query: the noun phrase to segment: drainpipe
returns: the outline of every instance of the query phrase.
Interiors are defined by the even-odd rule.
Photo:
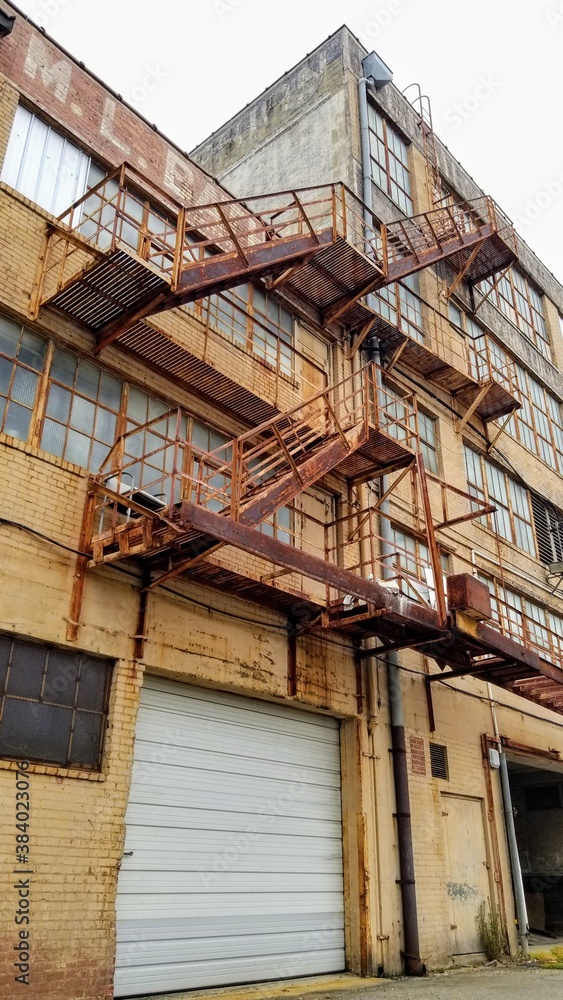
[[[421,976],[426,975],[426,968],[420,957],[420,952],[413,841],[408,774],[404,713],[399,654],[394,650],[386,655],[391,727],[391,735],[400,871],[400,880],[404,933],[404,949],[405,969],[408,975]],[[380,532],[382,539],[382,551],[384,555],[392,551],[391,527],[387,516],[380,517]],[[370,360],[379,363],[379,347],[377,338],[372,337],[369,346]],[[389,504],[386,500],[381,509],[382,515],[388,514]],[[382,494],[387,489],[384,477],[379,480]],[[370,669],[375,669],[374,661],[370,659]],[[384,563],[384,577],[386,572]]]
[[[507,833],[513,880],[521,950],[524,957],[529,956],[528,923],[526,902],[514,820],[514,813],[507,765],[506,754],[500,752],[500,772]]]
[[[403,916],[405,972],[409,975],[423,976],[426,972],[426,968],[420,957],[419,935],[413,848],[412,823],[408,777],[403,701],[398,652],[391,652],[386,656],[390,712],[393,765],[395,790],[402,908]],[[358,83],[360,116],[363,183],[363,199],[366,206],[366,224],[373,225],[369,210],[372,203],[372,191],[367,91],[371,81],[364,76]],[[381,516],[380,521],[380,533],[382,537],[382,551],[384,555],[392,551],[391,527],[387,516]],[[377,336],[371,336],[369,343],[369,358],[379,366],[381,361],[379,343]],[[376,670],[376,660],[369,657],[368,670]],[[381,507],[381,515],[388,514],[389,505],[387,500]],[[380,480],[380,490],[383,494],[387,487],[385,477]],[[381,389],[381,372],[378,367],[378,385]]]

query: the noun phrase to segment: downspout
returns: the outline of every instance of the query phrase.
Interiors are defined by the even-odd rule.
[[[500,772],[507,833],[513,880],[520,945],[523,956],[529,957],[528,922],[526,902],[514,820],[514,814],[506,756],[502,751],[500,757]]]
[[[402,911],[403,915],[405,971],[410,975],[425,976],[426,968],[420,957],[419,933],[415,878],[412,824],[408,775],[403,700],[398,652],[390,652],[386,657],[390,712],[393,765],[396,805]],[[363,185],[363,200],[366,207],[366,224],[372,225],[370,210],[372,202],[372,190],[368,109],[368,78],[364,77],[359,80],[359,97]],[[392,550],[391,526],[387,516],[380,516],[380,532],[382,539],[382,551],[384,555]],[[378,338],[372,335],[369,342],[369,358],[379,366],[381,358]],[[376,671],[376,659],[369,657],[368,670]],[[381,495],[387,490],[385,477],[379,480]],[[389,505],[387,500],[381,507],[381,515],[388,514]],[[381,371],[378,367],[378,385],[381,389]]]

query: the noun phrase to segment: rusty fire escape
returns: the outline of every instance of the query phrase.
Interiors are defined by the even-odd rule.
[[[416,399],[396,401],[382,387],[372,364],[210,453],[197,448],[182,435],[182,414],[173,412],[121,435],[98,474],[89,479],[67,637],[76,640],[87,568],[136,557],[145,567],[139,641],[141,645],[147,593],[179,574],[271,604],[305,624],[360,637],[377,637],[385,650],[414,646],[451,670],[444,676],[479,675],[556,709],[563,707],[558,666],[488,622],[491,609],[461,593],[470,577],[448,580],[448,607],[436,533],[492,510],[458,490],[427,476],[419,449]],[[86,326],[96,337],[96,353],[114,342],[151,362],[167,337],[149,322],[154,315],[261,277],[271,289],[284,284],[316,313],[319,322],[360,330],[374,319],[363,298],[443,259],[471,284],[492,276],[516,258],[514,233],[492,200],[484,197],[470,204],[437,207],[422,215],[385,225],[366,226],[365,207],[341,184],[201,206],[178,207],[126,165],[104,179],[48,230],[31,314],[52,306]],[[409,475],[418,493],[429,560],[426,592],[397,569],[392,586],[375,557],[370,574],[352,555],[356,530],[339,517],[326,527],[322,551],[315,554],[274,529],[275,514],[332,471],[356,485],[390,475],[393,490]],[[517,405],[491,381],[487,389],[471,378],[451,389],[455,366],[444,363],[433,375],[488,421]],[[325,591],[322,599],[307,597],[302,587],[276,585],[279,576],[317,581]],[[263,565],[258,576],[227,559],[232,546]],[[442,500],[441,514],[434,513],[436,489]],[[456,497],[455,511],[449,513],[447,496]],[[376,514],[384,496],[365,516]]]

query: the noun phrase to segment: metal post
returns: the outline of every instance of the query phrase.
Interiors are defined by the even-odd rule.
[[[529,956],[528,925],[527,910],[518,848],[515,827],[511,792],[508,773],[506,755],[501,752],[500,757],[501,764],[500,771],[503,800],[514,890],[519,934],[520,946],[524,957]]]

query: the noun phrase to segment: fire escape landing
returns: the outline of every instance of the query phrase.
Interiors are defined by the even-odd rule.
[[[322,324],[344,318],[367,293],[445,259],[470,282],[477,282],[505,267],[516,255],[515,234],[492,200],[484,196],[469,203],[438,207],[429,212],[381,226],[375,218],[366,222],[366,208],[343,183],[187,208],[173,203],[167,195],[152,186],[126,164],[106,177],[49,227],[32,315],[45,305],[54,305],[95,332],[99,351],[149,316],[231,288],[252,278],[268,279],[271,287],[286,283],[316,310]]]
[[[181,414],[158,419],[121,437],[98,475],[89,480],[70,614],[68,640],[77,639],[85,578],[88,568],[135,557],[143,562],[145,583],[141,605],[141,642],[147,592],[179,574],[232,589],[304,619],[318,618],[318,627],[355,636],[376,636],[383,649],[418,648],[451,670],[444,676],[479,675],[556,710],[563,709],[560,667],[493,625],[473,621],[471,604],[447,607],[435,531],[491,510],[474,503],[468,513],[435,523],[416,427],[416,402],[401,401],[403,420],[378,384],[374,366],[368,366],[357,376],[325,390],[291,410],[274,417],[215,452],[203,452],[181,437]],[[381,226],[366,222],[366,207],[342,184],[186,208],[176,204],[125,165],[107,177],[48,229],[31,314],[36,316],[41,306],[54,306],[92,330],[99,351],[115,340],[147,357],[161,334],[144,321],[155,314],[225,291],[253,278],[263,278],[271,288],[285,284],[315,310],[322,324],[343,320],[349,328],[365,310],[364,296],[443,260],[471,285],[504,269],[516,258],[515,233],[490,198],[435,207],[427,213]],[[272,518],[311,485],[335,469],[353,484],[391,475],[393,488],[408,474],[415,477],[422,497],[431,584],[423,594],[397,570],[398,589],[356,564],[326,537],[324,551],[316,555],[275,536]],[[219,549],[233,547],[274,566],[274,572],[259,576],[214,558]],[[295,573],[326,587],[325,600],[277,587],[277,576]],[[486,391],[467,380],[452,388],[487,420]],[[487,419],[507,411],[508,402],[496,388]],[[167,362],[179,378],[188,350]],[[152,447],[132,447],[132,437],[149,432]],[[439,367],[426,372],[436,382],[442,378]],[[404,342],[395,349],[418,350]],[[430,364],[423,351],[417,360]],[[126,341],[136,335],[136,348]]]

